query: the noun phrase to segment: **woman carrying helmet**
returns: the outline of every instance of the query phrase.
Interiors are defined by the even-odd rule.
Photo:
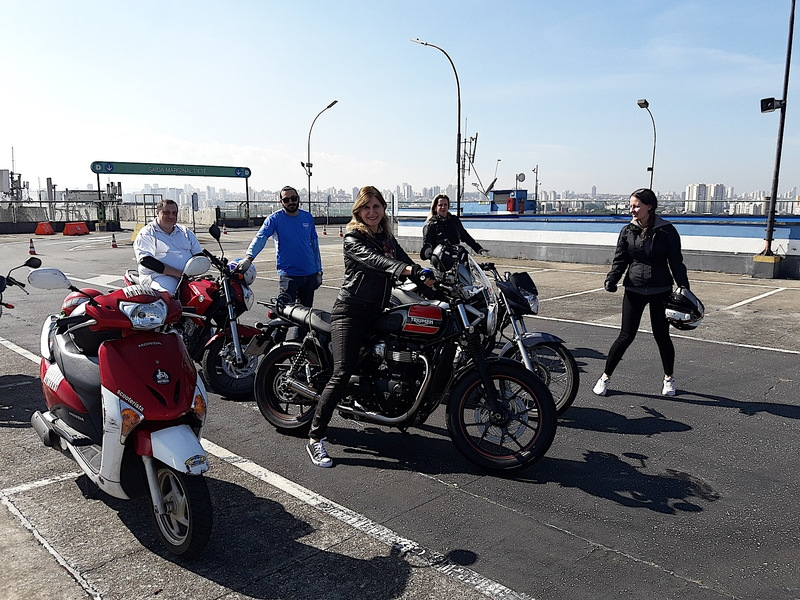
[[[429,215],[423,228],[423,244],[420,255],[423,260],[428,260],[434,248],[441,244],[457,246],[463,242],[469,246],[477,253],[487,252],[466,230],[458,217],[449,212],[450,202],[448,196],[444,194],[438,194],[433,200]]]
[[[661,395],[674,396],[677,391],[673,374],[675,354],[669,331],[670,325],[665,312],[665,303],[669,301],[674,282],[688,290],[689,284],[686,268],[682,259],[680,235],[672,224],[656,214],[658,201],[653,191],[646,188],[639,188],[630,195],[631,222],[624,226],[620,232],[611,268],[605,280],[604,287],[607,292],[615,292],[619,281],[624,276],[623,285],[625,289],[623,298],[621,332],[609,350],[604,371],[592,390],[595,394],[605,396],[610,384],[610,379],[624,354],[635,338],[645,307],[649,306],[651,328],[658,347],[664,374]]]
[[[321,467],[329,467],[333,464],[325,449],[325,433],[336,406],[344,394],[357,362],[361,346],[378,318],[389,304],[393,280],[401,276],[411,276],[419,281],[432,282],[421,267],[413,262],[397,242],[392,232],[391,224],[385,213],[386,203],[381,193],[374,187],[368,186],[360,189],[351,211],[352,216],[343,239],[344,279],[331,312],[331,346],[334,363],[332,375],[322,393],[313,418],[306,450],[314,464]]]

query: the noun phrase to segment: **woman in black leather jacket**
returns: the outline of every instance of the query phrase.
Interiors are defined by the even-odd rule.
[[[457,246],[463,242],[469,246],[477,253],[487,252],[466,230],[458,217],[449,213],[450,202],[448,196],[444,194],[438,194],[434,199],[431,206],[430,214],[423,227],[423,244],[420,256],[425,260],[429,259],[432,251],[437,245],[442,244]]]
[[[621,332],[608,353],[604,372],[593,389],[594,394],[604,396],[607,392],[611,376],[635,337],[645,308],[649,305],[652,331],[658,347],[665,376],[662,388],[662,395],[673,396],[676,390],[673,375],[675,356],[664,305],[672,291],[673,282],[689,289],[687,271],[682,259],[680,235],[672,224],[656,214],[657,198],[651,189],[641,188],[633,192],[630,198],[630,208],[633,219],[620,232],[612,265],[604,284],[605,290],[615,293],[619,281],[624,276],[623,285],[625,289],[623,300]]]
[[[414,263],[399,245],[393,235],[391,225],[385,213],[386,203],[381,193],[375,187],[367,186],[360,190],[352,209],[352,217],[343,240],[344,268],[344,281],[331,311],[331,341],[334,363],[332,376],[322,393],[315,412],[306,449],[314,464],[321,467],[329,467],[333,464],[324,447],[325,432],[338,402],[344,394],[363,342],[377,319],[389,302],[394,279],[401,276],[421,277],[422,268]]]

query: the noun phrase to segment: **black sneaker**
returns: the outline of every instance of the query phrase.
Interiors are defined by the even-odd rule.
[[[323,439],[315,442],[311,439],[306,446],[306,450],[311,459],[312,463],[317,466],[325,468],[333,466],[333,462],[327,453],[324,445],[325,437]]]

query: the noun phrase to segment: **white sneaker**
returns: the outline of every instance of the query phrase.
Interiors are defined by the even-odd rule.
[[[676,388],[675,379],[672,377],[665,377],[662,390],[662,395],[667,396],[674,396],[676,393]]]
[[[606,396],[610,380],[611,379],[602,375],[598,380],[593,389],[593,393],[600,396]]]

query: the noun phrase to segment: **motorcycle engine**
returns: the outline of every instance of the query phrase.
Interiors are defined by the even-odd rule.
[[[416,392],[420,387],[424,378],[423,364],[414,360],[413,353],[396,341],[382,341],[373,345],[365,359],[361,372],[369,375],[369,386],[365,386],[364,376],[360,378],[362,398],[359,402],[366,407],[380,411],[383,415],[391,417],[398,416],[407,411],[413,404]]]

